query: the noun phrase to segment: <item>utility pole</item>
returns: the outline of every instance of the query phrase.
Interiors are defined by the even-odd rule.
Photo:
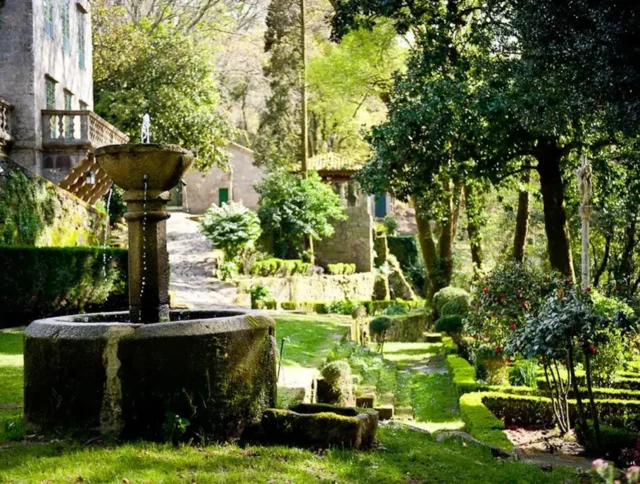
[[[589,241],[590,221],[592,210],[591,202],[592,190],[592,169],[587,157],[583,154],[580,167],[577,171],[577,175],[579,184],[579,192],[581,199],[580,213],[582,220],[582,250],[581,269],[582,289],[586,291],[590,284],[590,269],[589,246]]]
[[[302,113],[301,126],[302,130],[301,141],[301,172],[306,178],[308,169],[308,105],[307,82],[307,63],[306,40],[306,0],[300,0],[301,22],[301,107]]]

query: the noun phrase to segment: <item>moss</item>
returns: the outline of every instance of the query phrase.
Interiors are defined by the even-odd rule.
[[[52,246],[57,247],[101,245],[106,224],[106,215],[100,213],[46,180],[30,173],[6,159],[0,162],[6,174],[0,178],[0,245],[37,246]]]

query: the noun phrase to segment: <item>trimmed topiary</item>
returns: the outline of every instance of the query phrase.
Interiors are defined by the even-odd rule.
[[[445,315],[438,319],[435,324],[436,331],[445,333],[450,334],[458,334],[462,331],[463,327],[463,319],[460,315],[454,314],[449,315]]]
[[[470,306],[470,294],[463,289],[457,288],[452,286],[448,286],[440,290],[434,295],[433,300],[438,315],[446,314],[443,312],[445,305],[453,301],[457,307],[455,314],[465,315],[468,311]],[[449,310],[453,310],[453,305],[449,305]]]

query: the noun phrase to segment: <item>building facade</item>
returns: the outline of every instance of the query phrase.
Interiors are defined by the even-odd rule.
[[[91,18],[91,1],[85,0],[5,0],[0,10],[0,97],[12,107],[9,117],[12,141],[9,149],[12,160],[28,169],[57,183],[86,158],[92,150],[105,144],[127,141],[127,137],[93,112],[93,100]]]

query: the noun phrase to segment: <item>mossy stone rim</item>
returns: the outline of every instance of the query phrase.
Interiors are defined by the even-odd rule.
[[[261,329],[275,329],[276,323],[272,318],[258,311],[241,310],[189,311],[178,310],[170,313],[175,318],[180,316],[184,319],[163,323],[143,324],[127,322],[129,316],[129,312],[64,316],[33,321],[25,331],[25,336],[33,338],[88,339],[99,339],[112,337],[114,333],[126,333],[133,338],[154,338],[188,336],[192,336]],[[100,321],[101,317],[108,321]]]
[[[154,144],[119,144],[103,146],[95,150],[95,155],[108,154],[131,153],[160,152],[170,152],[182,154],[194,158],[195,154],[194,152],[178,145],[168,144],[161,144],[158,143]]]

